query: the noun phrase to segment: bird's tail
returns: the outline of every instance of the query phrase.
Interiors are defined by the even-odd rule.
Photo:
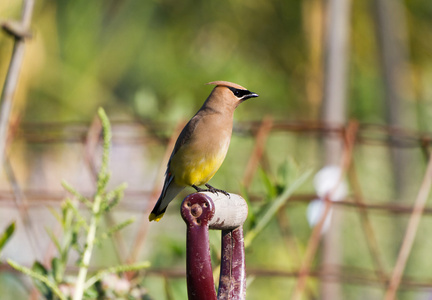
[[[171,174],[167,174],[161,194],[158,200],[149,217],[149,221],[159,221],[163,216],[166,210],[168,205],[175,197],[179,193],[184,189],[184,186],[180,186],[175,183]]]

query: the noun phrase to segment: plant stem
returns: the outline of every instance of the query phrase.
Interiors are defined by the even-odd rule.
[[[94,243],[96,234],[97,225],[99,221],[100,217],[100,210],[102,199],[102,195],[96,194],[92,209],[92,214],[86,240],[85,250],[83,254],[82,259],[81,266],[79,271],[74,294],[73,300],[81,300],[84,292],[84,288],[89,265],[91,258]]]
[[[40,274],[30,269],[20,265],[17,263],[9,259],[10,260],[7,260],[8,264],[15,269],[31,277],[36,280],[38,280],[42,282],[50,288],[57,297],[61,300],[67,300],[67,298],[60,290],[57,285],[47,278],[47,277]]]
[[[4,87],[0,98],[1,102],[0,111],[0,163],[2,166],[5,156],[5,152],[7,141],[10,115],[12,110],[13,98],[17,86],[22,62],[24,58],[25,46],[25,39],[22,37],[15,37],[15,41],[10,64],[5,80]],[[21,20],[21,25],[24,30],[29,30],[35,0],[27,0],[23,2],[23,6]]]

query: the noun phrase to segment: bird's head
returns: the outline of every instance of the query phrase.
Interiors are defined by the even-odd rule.
[[[226,81],[214,81],[207,84],[212,85],[216,85],[213,91],[208,100],[213,100],[211,101],[218,105],[225,105],[234,109],[241,103],[246,100],[250,98],[258,97],[259,95],[250,91],[247,89],[237,84]]]

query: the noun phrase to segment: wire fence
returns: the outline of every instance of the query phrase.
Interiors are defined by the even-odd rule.
[[[431,134],[372,124],[359,124],[354,121],[345,126],[312,122],[296,122],[274,121],[267,117],[262,122],[241,122],[235,125],[234,135],[253,140],[244,169],[242,183],[246,190],[251,186],[260,167],[268,167],[269,156],[274,155],[267,140],[273,135],[293,135],[310,139],[318,143],[328,137],[338,138],[344,141],[344,150],[340,165],[350,186],[350,195],[339,202],[326,201],[326,209],[320,221],[311,231],[304,251],[300,251],[293,241],[296,237],[295,224],[288,220],[285,211],[293,206],[309,202],[316,197],[313,190],[293,195],[276,216],[276,220],[291,255],[297,252],[299,264],[298,269],[285,271],[274,268],[247,268],[247,274],[256,277],[274,277],[289,278],[296,281],[291,298],[298,299],[305,292],[314,297],[307,284],[310,278],[319,282],[328,281],[374,287],[386,291],[386,299],[394,299],[396,290],[400,289],[424,291],[432,287],[432,276],[419,277],[403,276],[421,220],[432,213],[432,207],[426,207],[431,182],[430,157]],[[46,185],[41,189],[24,182],[21,172],[34,173],[29,168],[42,166],[35,163],[31,166],[19,167],[20,153],[12,151],[23,145],[46,149],[32,154],[32,161],[42,160],[43,154],[55,145],[77,152],[75,159],[81,159],[88,174],[96,174],[101,124],[96,120],[90,125],[82,123],[42,124],[24,124],[12,128],[12,142],[5,166],[5,176],[8,184],[0,189],[0,206],[4,209],[16,211],[25,229],[25,236],[35,253],[40,253],[48,262],[53,250],[48,251],[41,234],[44,224],[36,220],[33,211],[49,206],[59,207],[66,194],[61,190]],[[169,125],[149,122],[127,122],[113,121],[113,147],[123,149],[166,149],[161,163],[154,167],[150,175],[151,180],[144,188],[134,185],[126,191],[124,200],[119,207],[119,211],[141,215],[134,235],[125,236],[119,235],[114,238],[117,254],[125,261],[133,262],[139,259],[150,229],[147,217],[160,191],[165,164],[178,134],[185,122],[179,122],[171,136],[165,134],[171,130]],[[360,186],[355,153],[359,147],[381,147],[387,150],[396,148],[416,150],[421,155],[424,165],[429,165],[417,195],[411,195],[416,201],[377,200]],[[342,213],[353,212],[359,216],[368,253],[371,257],[373,268],[362,268],[357,266],[343,265],[319,266],[314,264],[320,248],[322,227],[331,206]],[[406,217],[408,222],[401,232],[403,236],[395,263],[389,268],[384,262],[387,253],[380,248],[379,235],[371,220],[373,214],[384,214],[391,218]],[[147,274],[167,278],[185,277],[184,269],[150,269]],[[11,247],[22,247],[23,240],[11,242]],[[261,196],[252,194],[251,199],[256,202],[262,201]],[[127,169],[137,167],[142,164],[135,161]],[[92,194],[91,184],[83,189]],[[115,156],[130,152],[114,153],[112,160],[116,160]],[[137,180],[126,176],[121,181]],[[2,270],[12,271],[3,265]],[[3,218],[3,223],[11,220]]]

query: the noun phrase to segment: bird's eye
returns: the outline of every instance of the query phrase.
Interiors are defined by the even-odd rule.
[[[244,96],[245,92],[245,90],[243,90],[239,89],[231,88],[230,89],[234,95],[235,96],[238,98],[240,98]]]
[[[251,94],[251,92],[247,90],[242,89],[238,89],[231,87],[227,87],[231,90],[235,97],[236,97],[241,100],[248,96],[247,95]]]

